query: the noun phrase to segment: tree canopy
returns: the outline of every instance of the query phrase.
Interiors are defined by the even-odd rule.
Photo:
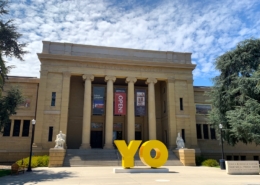
[[[8,5],[8,1],[6,0],[0,0],[0,97],[3,87],[4,83],[8,73],[11,66],[6,66],[6,62],[3,58],[3,56],[10,57],[14,57],[20,59],[18,60],[23,60],[22,56],[26,53],[28,52],[23,49],[27,45],[24,43],[19,43],[19,41],[18,41],[22,35],[17,30],[17,28],[11,19],[7,20],[3,17],[9,13],[7,9]]]
[[[223,125],[224,130],[223,134],[225,139],[229,144],[234,145],[239,142],[260,144],[260,65],[260,39],[249,39],[239,43],[235,49],[227,52],[216,59],[215,63],[216,69],[220,71],[220,75],[212,79],[214,84],[214,85],[208,95],[210,96],[210,101],[212,105],[212,110],[209,114],[209,123],[213,125],[217,130],[220,123]]]
[[[2,91],[4,86],[5,80],[9,71],[12,66],[6,66],[6,61],[2,57],[14,57],[20,59],[18,60],[23,60],[22,56],[28,52],[24,51],[25,44],[18,41],[22,35],[17,31],[17,27],[14,25],[13,20],[6,19],[5,15],[9,13],[7,9],[8,5],[8,0],[0,0],[0,132],[2,129],[9,121],[9,116],[15,113],[16,108],[18,104],[22,102],[22,96],[20,90],[17,88],[12,88],[6,92],[6,96],[2,96]]]

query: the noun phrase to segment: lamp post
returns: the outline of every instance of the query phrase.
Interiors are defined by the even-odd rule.
[[[27,172],[31,172],[32,171],[31,168],[31,162],[32,152],[32,148],[34,137],[34,132],[36,120],[33,119],[32,122],[32,134],[30,148],[30,152],[29,163],[28,167]]]
[[[224,155],[223,144],[222,131],[223,127],[222,124],[219,124],[220,132],[221,145],[221,149],[222,157],[219,161],[220,162],[220,166],[221,170],[225,170],[225,162]]]

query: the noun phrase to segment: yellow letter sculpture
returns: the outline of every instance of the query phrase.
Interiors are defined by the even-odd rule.
[[[164,165],[168,158],[168,151],[165,145],[161,142],[157,140],[151,140],[149,141],[148,141],[143,144],[142,145],[139,151],[139,155],[142,162],[147,165],[153,168],[157,168],[163,165]],[[153,159],[150,154],[150,153],[153,148],[156,152],[156,155]]]
[[[122,157],[122,166],[125,168],[129,168],[134,167],[134,156],[136,152],[142,141],[140,140],[132,140],[128,146],[128,148],[125,141],[126,140],[115,140],[114,142],[118,149]]]

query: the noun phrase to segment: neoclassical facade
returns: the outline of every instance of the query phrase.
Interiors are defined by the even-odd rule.
[[[191,62],[191,53],[186,53],[167,51],[157,51],[130,49],[62,43],[43,41],[42,53],[37,53],[41,64],[40,78],[10,77],[7,81],[6,87],[19,84],[26,97],[26,102],[18,109],[17,114],[12,116],[9,127],[5,128],[3,134],[0,138],[0,158],[4,161],[10,161],[28,155],[31,133],[30,119],[36,118],[36,122],[33,152],[37,154],[47,154],[50,148],[54,147],[55,136],[61,131],[66,135],[66,149],[114,148],[113,140],[120,139],[128,142],[135,139],[144,141],[157,139],[161,141],[170,149],[175,149],[177,133],[181,134],[185,142],[186,147],[195,149],[197,155],[202,154],[216,159],[220,153],[220,147],[216,137],[215,130],[207,125],[206,114],[211,107],[206,100],[205,92],[211,89],[207,87],[194,87],[192,72],[196,67]],[[225,146],[228,150],[225,157],[234,159],[238,158],[259,159],[259,148],[252,145],[246,146],[241,144],[237,148]],[[10,143],[16,143],[14,147],[10,148]]]

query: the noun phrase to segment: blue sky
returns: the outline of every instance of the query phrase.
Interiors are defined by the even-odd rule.
[[[217,1],[209,0],[129,0],[120,1],[114,0],[26,0],[11,0],[9,6],[10,13],[6,18],[13,18],[18,27],[18,31],[23,34],[21,41],[28,43],[27,49],[30,53],[24,56],[24,63],[13,58],[7,58],[8,65],[14,65],[17,67],[11,70],[10,75],[23,76],[34,76],[39,77],[40,63],[37,57],[36,53],[40,53],[42,49],[42,40],[61,42],[69,42],[83,44],[107,46],[168,51],[192,52],[192,62],[198,66],[193,72],[194,78],[194,85],[209,86],[212,84],[210,79],[219,74],[214,67],[214,62],[217,57],[226,52],[236,47],[236,44],[241,41],[252,37],[256,38],[260,37],[260,0],[242,0],[234,2],[233,0],[219,0]]]

